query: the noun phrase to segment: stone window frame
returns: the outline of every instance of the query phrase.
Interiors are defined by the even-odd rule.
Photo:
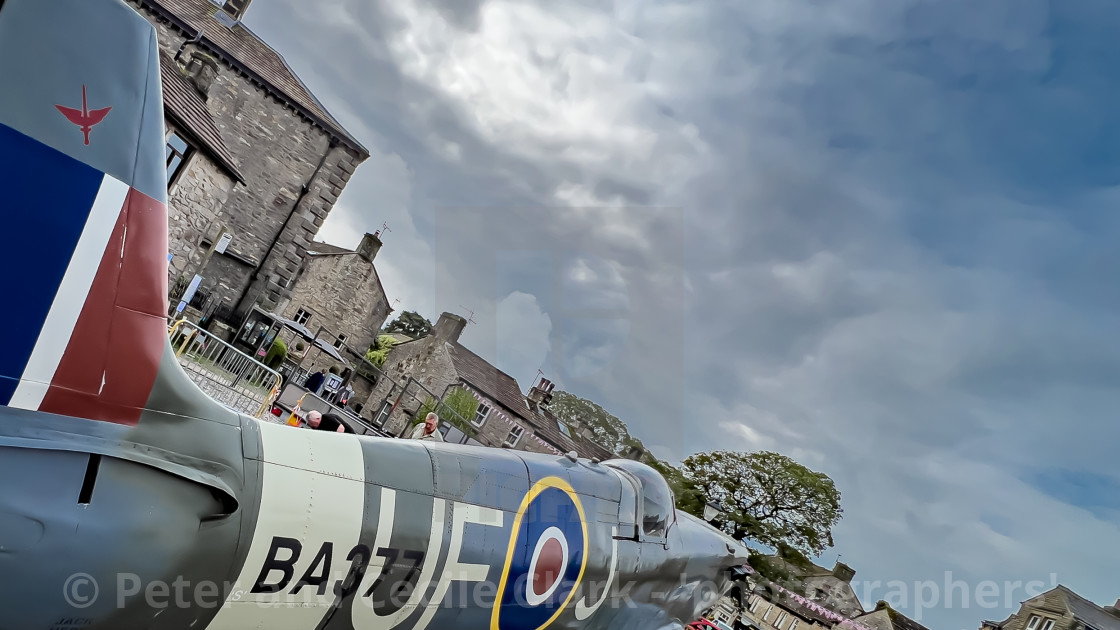
[[[293,321],[305,327],[310,320],[313,315],[313,313],[305,308],[299,307],[296,313],[293,318]],[[300,322],[300,316],[301,312],[307,316]]]
[[[339,333],[336,337],[335,341],[332,345],[337,349],[341,350],[345,342],[348,337],[345,333]]]
[[[373,418],[372,423],[377,427],[383,427],[386,421],[388,421],[392,410],[392,404],[387,401],[382,401],[382,404]]]
[[[170,127],[165,137],[165,167],[168,171],[167,178],[167,186],[170,192],[177,184],[179,179],[186,170],[193,155],[196,151],[196,147],[181,133]],[[172,144],[172,138],[179,140],[184,148],[180,149]],[[177,157],[179,161],[172,172],[172,160]]]
[[[480,401],[474,418],[470,421],[472,425],[477,428],[484,426],[492,410],[492,406],[486,402]]]
[[[1056,621],[1051,617],[1034,614],[1028,619],[1028,623],[1024,626],[1024,630],[1053,630]]]
[[[774,623],[774,627],[780,630],[783,622],[789,617],[788,613],[784,611],[780,611],[779,614]]]
[[[793,617],[790,622],[786,630],[795,630],[799,623],[799,620],[795,617]]]
[[[511,427],[510,431],[502,445],[504,447],[511,448],[515,448],[520,441],[524,437],[525,429],[521,425],[514,423]],[[511,442],[511,437],[514,440]]]

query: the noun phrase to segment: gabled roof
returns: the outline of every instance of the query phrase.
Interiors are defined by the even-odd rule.
[[[1120,617],[1110,612],[1105,608],[1079,595],[1064,585],[1059,585],[1055,588],[1065,596],[1070,613],[1081,622],[1097,630],[1120,630]]]
[[[873,611],[858,616],[853,620],[858,621],[863,618],[875,614],[881,611],[886,611],[892,627],[895,630],[929,630],[927,627],[899,612],[895,610],[885,601],[880,601]]]
[[[519,417],[525,419],[528,411],[516,380],[457,342],[447,342],[450,356],[455,370],[460,377]]]
[[[365,158],[370,154],[325,108],[295,74],[282,56],[240,22],[229,28],[214,17],[221,9],[209,0],[138,0],[141,5],[156,10],[186,34],[188,40],[201,35],[199,45],[211,50],[249,76],[318,125],[358,152]]]
[[[333,255],[356,254],[355,251],[323,242],[315,241],[308,246],[308,252],[319,255]]]
[[[241,183],[245,182],[205,102],[192,83],[183,75],[175,61],[161,51],[159,56],[160,62],[164,104],[166,113],[222,167]]]
[[[315,256],[348,255],[357,255],[356,251],[333,245],[319,241],[312,241],[307,248],[307,252]],[[379,274],[376,270],[376,266],[371,262],[371,266],[373,266],[373,273],[378,285],[381,295],[385,297],[386,302],[388,302],[388,296],[385,290]]]

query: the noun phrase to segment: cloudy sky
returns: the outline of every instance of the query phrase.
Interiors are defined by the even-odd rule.
[[[463,341],[529,386],[538,372],[617,413],[663,459],[719,448],[777,450],[831,476],[843,494],[844,519],[820,564],[851,563],[865,605],[887,598],[935,630],[976,629],[982,619],[1001,619],[1022,600],[1057,581],[1105,605],[1120,597],[1120,470],[1116,456],[1120,435],[1120,287],[1112,273],[1119,268],[1120,86],[1116,80],[1120,10],[1106,1],[964,0],[539,1],[273,0],[254,4],[245,21],[280,50],[328,107],[372,150],[320,236],[347,246],[388,222],[378,267],[394,305],[435,319],[442,310],[474,315]],[[970,591],[944,598],[946,571]]]

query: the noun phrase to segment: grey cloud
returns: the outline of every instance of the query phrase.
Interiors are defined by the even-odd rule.
[[[1083,543],[1117,536],[1114,513],[1076,509],[1068,489],[1039,490],[1024,472],[1044,459],[1051,465],[1101,473],[1114,462],[1117,350],[1112,334],[1120,293],[1105,276],[1114,266],[1117,223],[1101,211],[1116,200],[1103,193],[1055,194],[1108,180],[1104,171],[1078,173],[1070,153],[1092,150],[1093,113],[1063,106],[1062,97],[1035,89],[1042,78],[1060,82],[1054,51],[1079,52],[1047,30],[1049,11],[1042,2],[942,3],[857,1],[838,6],[772,0],[686,5],[616,3],[615,14],[592,14],[593,2],[556,7],[564,21],[611,18],[617,37],[606,41],[583,31],[565,47],[620,63],[619,85],[599,86],[599,112],[625,102],[614,122],[650,133],[652,150],[634,154],[625,143],[576,145],[525,131],[494,141],[481,131],[471,105],[402,70],[391,45],[406,25],[388,3],[342,1],[328,11],[288,0],[254,7],[252,12],[330,108],[384,154],[400,156],[413,179],[405,210],[433,270],[419,280],[406,272],[419,250],[387,243],[379,263],[402,270],[396,281],[429,297],[433,316],[464,304],[480,313],[471,346],[494,359],[509,335],[531,334],[492,315],[511,290],[530,293],[551,321],[552,371],[570,375],[561,385],[594,399],[630,423],[633,432],[670,459],[717,447],[770,448],[799,455],[834,477],[844,494],[847,516],[837,531],[838,549],[865,579],[940,579],[946,569],[971,579],[1039,579],[1056,570],[1100,599],[1119,557]],[[566,318],[557,276],[575,253],[599,257],[617,268],[629,309],[621,323]],[[369,223],[384,185],[382,167],[372,164],[356,177],[344,205],[353,225]],[[585,77],[566,66],[563,54],[531,51],[523,62],[543,70],[542,95],[573,94]],[[440,14],[467,33],[484,29],[479,4],[438,6]],[[925,611],[930,627],[976,627],[979,609]],[[612,296],[612,283],[591,283],[578,307]],[[1047,120],[1060,120],[1068,129],[1042,129]],[[340,8],[352,22],[328,20]]]

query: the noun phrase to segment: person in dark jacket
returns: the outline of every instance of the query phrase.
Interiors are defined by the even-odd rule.
[[[310,392],[317,395],[326,378],[327,369],[322,369],[321,371],[313,374],[305,381],[305,388]]]

